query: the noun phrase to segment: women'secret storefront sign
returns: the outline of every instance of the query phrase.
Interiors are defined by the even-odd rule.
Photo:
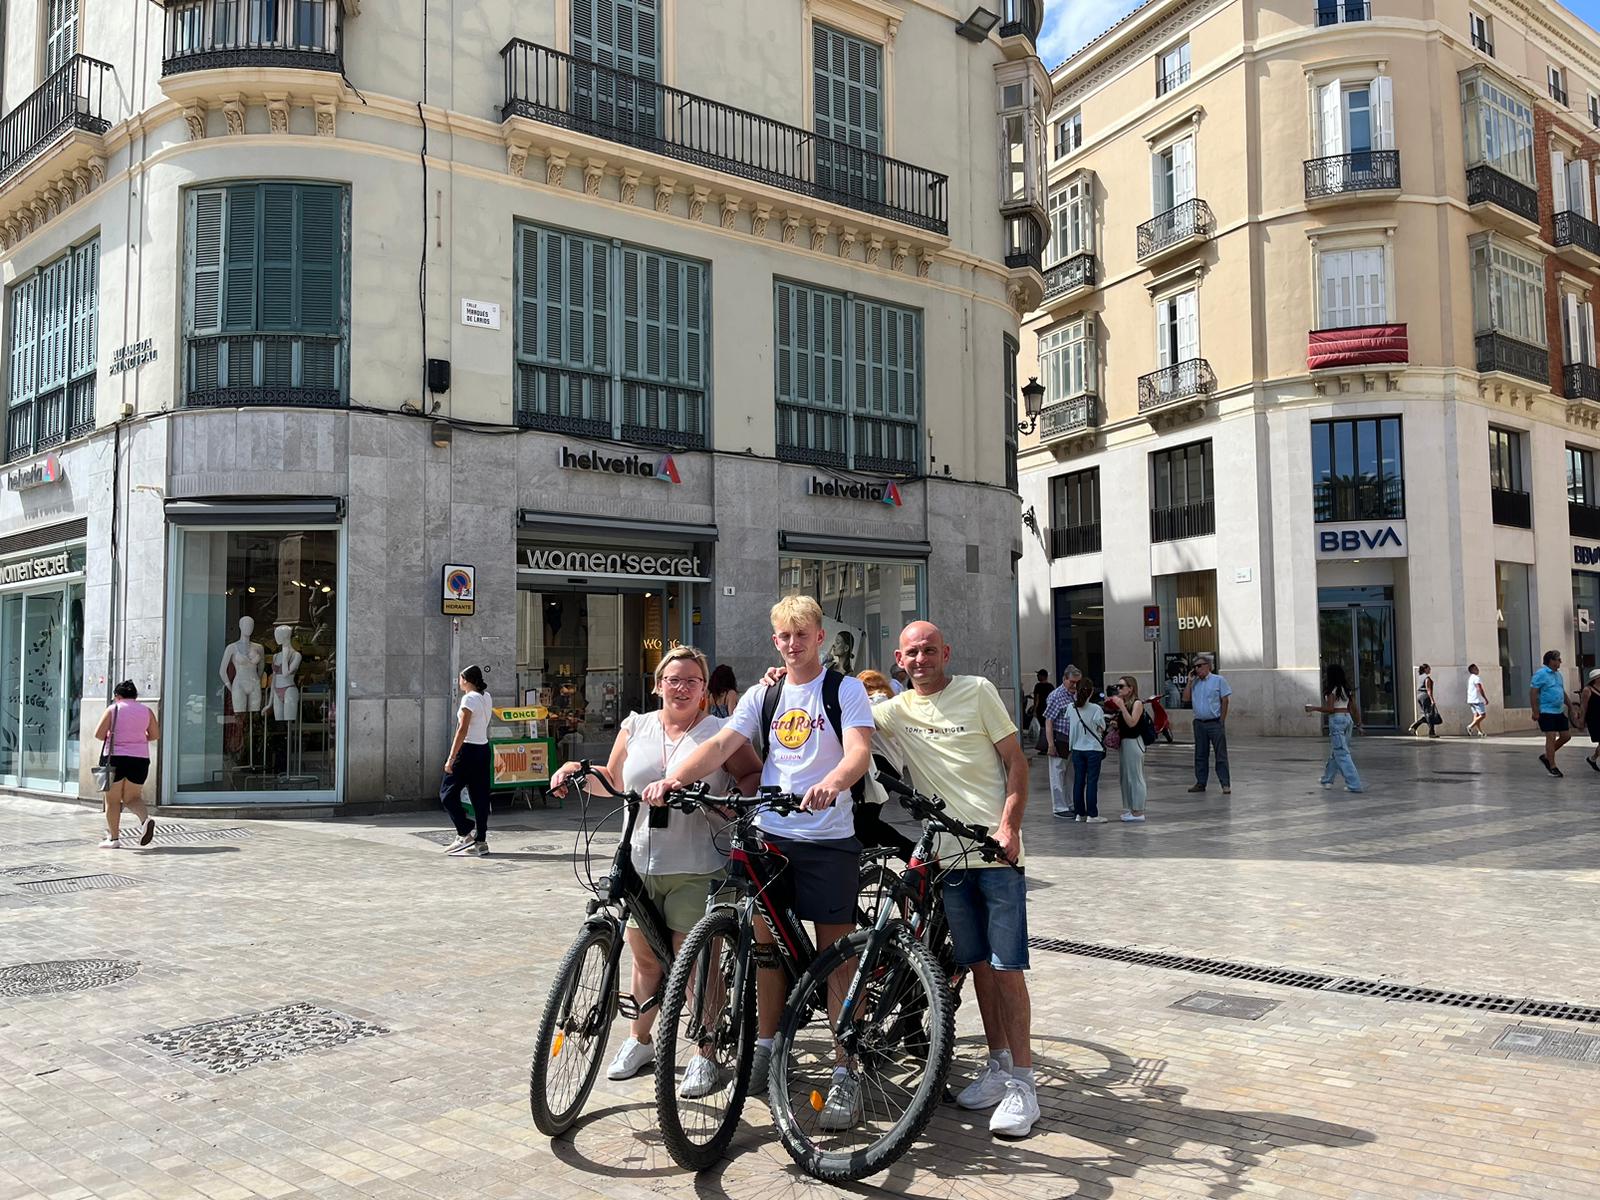
[[[48,578],[69,573],[73,568],[68,551],[57,554],[12,562],[0,566],[0,584],[6,585]]]
[[[578,550],[559,547],[523,546],[521,567],[527,571],[573,576],[642,576],[651,578],[697,580],[704,578],[701,560],[695,555],[621,549]]]

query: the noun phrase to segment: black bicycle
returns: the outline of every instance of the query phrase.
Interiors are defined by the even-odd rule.
[[[662,914],[648,896],[631,860],[630,841],[642,803],[638,793],[619,791],[585,759],[568,786],[594,779],[625,815],[624,826],[609,872],[597,881],[587,872],[578,875],[579,883],[592,893],[581,930],[559,964],[540,1020],[530,1070],[530,1109],[537,1128],[551,1138],[566,1132],[579,1115],[596,1081],[614,1019],[619,1012],[630,1021],[659,1002],[661,993],[641,999],[619,992],[618,981],[625,931],[629,922],[635,923],[665,971],[673,959],[671,932]],[[594,835],[588,820],[589,791],[584,787],[583,828],[578,837],[588,843],[574,851],[575,870],[580,855],[587,866]]]
[[[951,870],[959,870],[971,852],[1017,870],[985,828],[953,818],[940,798],[919,794],[898,779],[880,773],[879,780],[924,827],[906,870],[883,886],[873,923],[826,948],[810,963],[788,996],[773,1050],[769,1089],[770,1108],[787,1152],[806,1173],[831,1183],[858,1180],[888,1169],[921,1134],[944,1093],[953,1054],[955,1006],[959,981],[938,881]],[[933,853],[939,833],[971,844],[949,865]],[[847,970],[852,978],[835,1017],[830,1016],[829,990]]]

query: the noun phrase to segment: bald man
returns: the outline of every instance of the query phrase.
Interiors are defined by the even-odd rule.
[[[895,660],[909,675],[911,689],[871,709],[877,729],[894,739],[920,788],[941,797],[959,820],[988,827],[1013,863],[1024,865],[1020,828],[1027,797],[1028,769],[1016,728],[992,682],[977,676],[948,674],[950,648],[936,625],[918,620],[901,633]],[[956,866],[944,883],[944,902],[957,961],[971,970],[989,1051],[986,1069],[957,1098],[963,1108],[994,1109],[989,1130],[999,1136],[1026,1137],[1039,1116],[1030,1052],[1031,1007],[1024,973],[1029,967],[1024,876],[1001,863],[988,863],[974,855],[962,864],[960,842],[943,836],[937,852],[946,866]]]

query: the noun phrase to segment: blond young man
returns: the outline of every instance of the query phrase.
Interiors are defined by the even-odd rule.
[[[802,796],[802,810],[786,817],[764,812],[756,824],[787,860],[796,916],[814,922],[817,947],[824,947],[853,931],[861,846],[855,835],[852,790],[871,765],[872,707],[861,681],[846,677],[839,682],[840,729],[833,729],[824,700],[827,674],[820,658],[825,636],[820,605],[809,596],[785,597],[771,608],[772,639],[787,672],[770,726],[759,739],[768,687],[765,681],[745,691],[723,730],[673,767],[671,776],[644,791],[646,803],[662,804],[667,793],[711,774],[737,750],[764,741],[767,749],[760,783]],[[757,973],[758,1035],[749,1086],[752,1095],[766,1091],[772,1047],[785,1000],[783,975],[774,962]],[[833,1128],[854,1122],[859,1113],[859,1098],[850,1080],[838,1078],[825,1117]],[[758,918],[755,937],[764,947],[773,945],[772,931]],[[830,1010],[836,1006],[850,975],[846,970],[836,989],[830,989]]]

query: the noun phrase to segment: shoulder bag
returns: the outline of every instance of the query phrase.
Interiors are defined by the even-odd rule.
[[[113,701],[112,710],[112,722],[102,746],[102,751],[98,764],[92,769],[97,791],[104,793],[108,791],[112,781],[110,759],[111,748],[114,744],[114,734],[118,705]]]

